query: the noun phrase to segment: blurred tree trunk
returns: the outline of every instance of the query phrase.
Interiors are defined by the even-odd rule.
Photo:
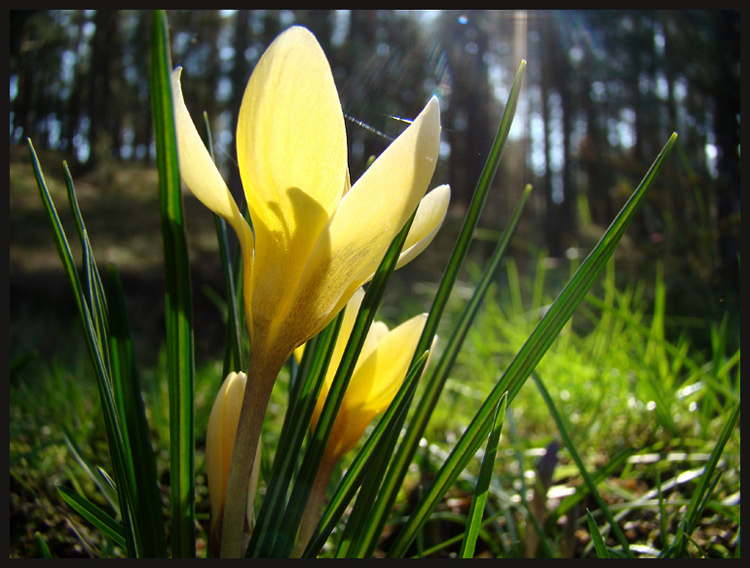
[[[475,185],[481,174],[491,143],[488,118],[490,114],[488,105],[489,99],[488,71],[484,56],[487,51],[488,40],[484,17],[480,11],[470,10],[462,13],[465,19],[459,21],[454,14],[445,14],[442,26],[447,55],[452,75],[453,90],[444,116],[445,122],[444,128],[450,145],[449,170],[449,181],[454,196],[451,200],[467,207]]]
[[[20,129],[24,136],[34,138],[35,133],[32,127],[33,95],[35,91],[34,84],[34,66],[30,60],[29,47],[29,27],[27,23],[32,15],[32,10],[11,10],[9,23],[11,31],[10,38],[10,65],[11,71],[16,73],[16,84],[17,94],[11,104],[12,115],[11,132]]]
[[[64,146],[69,156],[77,161],[75,145],[81,122],[86,93],[83,87],[86,83],[85,70],[81,60],[76,56],[73,71],[73,85],[66,106],[65,122],[62,131]],[[81,52],[80,48],[85,44],[84,25],[87,20],[83,12],[77,12],[73,19],[74,31],[71,35],[72,41],[71,51],[76,55]]]
[[[718,245],[720,257],[719,278],[722,289],[739,288],[740,222],[740,81],[740,54],[739,49],[740,41],[739,12],[723,11],[713,15],[714,42],[708,44],[717,51],[711,55],[718,70],[710,95],[715,114],[714,121],[714,129],[717,151],[717,163],[716,168],[719,173],[715,195],[718,218]],[[736,46],[736,49],[726,49],[726,45]]]
[[[544,196],[545,210],[545,225],[546,247],[549,255],[553,257],[561,256],[563,249],[563,243],[561,238],[561,231],[564,225],[560,215],[560,205],[554,200],[555,186],[555,181],[552,168],[553,156],[553,143],[551,127],[556,121],[549,104],[553,94],[563,95],[560,90],[567,77],[560,81],[556,70],[565,58],[566,54],[560,57],[559,41],[555,37],[555,25],[548,17],[541,20],[543,27],[541,34],[542,39],[541,72],[540,82],[545,152]],[[562,165],[564,169],[568,167],[567,162]],[[567,140],[563,139],[563,144],[567,144]]]
[[[89,126],[88,142],[90,154],[86,164],[89,169],[95,168],[102,159],[110,156],[114,142],[111,138],[111,124],[109,120],[111,116],[113,99],[111,90],[112,70],[112,63],[116,57],[117,39],[117,12],[112,10],[97,10],[94,19],[95,29],[91,46],[92,59],[89,79],[90,87],[88,104]]]

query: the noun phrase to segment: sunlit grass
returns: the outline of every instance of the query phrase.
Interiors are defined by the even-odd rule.
[[[527,188],[486,265],[463,282],[457,281],[509,132],[526,65],[522,62],[487,161],[439,286],[405,384],[359,451],[333,495],[304,556],[423,556],[458,553],[445,547],[462,541],[460,553],[505,556],[578,556],[594,554],[686,556],[724,555],[699,523],[708,517],[711,529],[729,524],[729,536],[739,533],[739,438],[739,351],[732,353],[726,324],[712,328],[710,349],[699,351],[668,324],[661,268],[654,281],[617,286],[610,259],[678,137],[673,134],[642,181],[584,261],[547,283],[547,259],[541,253],[531,270],[517,270],[511,254],[497,283],[495,278],[531,188]],[[20,373],[32,363],[22,352],[10,365],[21,426],[29,415],[53,421],[79,468],[57,467],[70,478],[54,482],[62,500],[101,532],[91,538],[72,528],[89,555],[206,557],[205,430],[207,410],[230,359],[195,361],[194,331],[205,330],[193,320],[191,274],[173,134],[168,75],[170,67],[165,13],[155,12],[152,42],[152,100],[158,137],[160,205],[166,274],[166,340],[157,339],[160,355],[154,367],[140,365],[134,352],[125,294],[116,267],[100,275],[69,172],[65,169],[66,189],[84,262],[78,267],[31,142],[29,147],[40,194],[65,273],[73,289],[101,407],[85,404],[94,394],[69,388],[65,382],[86,377],[57,371],[38,375],[54,379],[40,391],[50,400],[35,401]],[[320,426],[307,438],[308,413],[336,329],[332,324],[315,340],[297,370],[293,366],[279,378],[264,424],[263,497],[247,552],[252,556],[286,555],[295,536],[307,491],[330,429]],[[334,391],[342,395],[365,331],[374,317],[407,228],[394,240],[366,292]],[[16,506],[26,507],[51,491],[47,478],[37,482],[34,452],[16,449],[10,484],[25,489]],[[443,343],[411,403],[415,381],[454,290],[459,304],[443,322]],[[46,546],[60,531],[43,538],[45,507],[30,522],[41,555],[51,555]],[[103,422],[104,428],[67,430],[77,414]],[[482,448],[494,454],[501,425],[508,424],[498,460],[481,460]],[[331,394],[322,413],[329,426],[341,398]],[[228,326],[239,330],[238,310],[226,310]],[[643,524],[651,518],[657,517],[659,542]],[[40,409],[63,396],[67,400],[51,413]],[[234,361],[242,360],[239,342],[231,342]],[[484,523],[474,507],[479,501],[489,517]],[[245,516],[241,500],[232,500],[237,516]],[[101,449],[102,430],[106,431],[109,455]],[[240,547],[238,534],[227,552]],[[589,529],[581,534],[576,528],[585,521]],[[736,545],[725,537],[717,546]],[[644,299],[644,286],[655,292]]]
[[[606,481],[603,490],[621,505],[619,511],[657,519],[658,496],[653,492],[703,464],[717,437],[723,418],[739,398],[739,354],[706,353],[692,347],[686,335],[675,334],[662,304],[648,303],[643,290],[663,287],[658,272],[655,282],[638,282],[622,290],[615,287],[615,266],[612,261],[605,277],[550,348],[536,370],[566,421],[570,436],[593,470],[628,448],[634,451]],[[98,393],[83,348],[63,361],[47,364],[38,359],[18,361],[10,387],[11,430],[10,435],[11,477],[40,493],[39,503],[52,507],[48,517],[55,518],[54,507],[44,495],[55,483],[79,487],[85,495],[92,484],[68,451],[62,433],[51,424],[65,424],[91,463],[108,464]],[[504,368],[526,338],[553,297],[552,276],[541,254],[530,273],[521,275],[513,259],[507,261],[473,325],[426,432],[418,469],[410,474],[401,498],[406,499],[442,460]],[[532,529],[517,486],[526,471],[526,487],[533,487],[536,463],[545,446],[560,436],[535,383],[529,382],[520,392],[510,409],[499,449],[488,505],[506,518],[501,536],[480,535],[479,546],[487,547],[487,539],[497,538],[511,546],[513,538],[524,540]],[[218,360],[200,365],[196,370],[195,421],[196,427],[197,521],[207,523],[202,438],[223,362]],[[165,382],[156,379],[165,372],[163,355],[155,368],[144,370],[142,380],[155,449],[169,447],[168,393]],[[263,437],[269,448],[275,445],[288,398],[288,372],[284,370],[273,393]],[[580,481],[563,446],[552,479],[551,507],[563,501]],[[730,504],[733,493],[739,494],[739,432],[737,428],[723,455],[725,472],[719,494]],[[457,485],[456,503],[462,489],[471,492],[479,461],[469,467]],[[546,528],[551,544],[564,549],[563,528],[553,525]],[[672,516],[685,499],[687,480],[668,501]],[[727,331],[713,324],[714,347],[721,350]],[[156,458],[161,477],[168,471],[168,457],[165,451]],[[715,506],[730,520],[735,516],[732,507],[716,500]],[[443,511],[433,517],[460,527],[459,519]],[[507,519],[515,519],[515,532],[508,533]],[[445,325],[450,328],[452,314],[449,306]],[[394,306],[382,306],[383,312],[392,313]],[[462,286],[472,287],[471,275]]]

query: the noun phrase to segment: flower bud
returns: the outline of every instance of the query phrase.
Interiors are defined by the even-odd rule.
[[[218,556],[221,539],[221,530],[230,464],[247,380],[245,373],[232,372],[225,379],[213,404],[208,423],[206,439],[206,462],[208,486],[211,509],[211,526],[209,536],[211,550]],[[258,480],[260,461],[260,446],[259,444],[252,473],[249,480],[249,486],[247,508],[247,524],[245,532],[249,534],[252,530],[253,516],[253,502]]]

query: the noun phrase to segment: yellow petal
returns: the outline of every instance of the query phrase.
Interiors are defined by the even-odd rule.
[[[207,477],[212,513],[212,520],[218,520],[224,503],[231,456],[243,397],[246,383],[246,374],[233,372],[228,375],[224,381],[214,402],[209,418],[206,436],[206,455]]]
[[[364,360],[360,359],[349,384],[334,424],[326,451],[326,459],[337,461],[355,445],[371,421],[385,410],[394,398],[405,377],[415,349],[427,318],[427,314],[421,314],[405,322],[379,338],[376,348]],[[375,334],[380,334],[384,328],[380,328]]]
[[[312,251],[300,283],[298,309],[305,318],[321,328],[341,309],[351,293],[363,282],[359,280],[363,272],[367,274],[375,259],[381,258],[392,240],[417,207],[427,188],[435,167],[439,143],[440,122],[438,101],[434,97],[414,121],[383,153],[345,195],[333,216],[327,231],[323,233]]]
[[[205,452],[210,505],[212,532],[222,520],[230,465],[242,403],[247,381],[245,373],[231,372],[225,379],[214,402],[209,418],[206,435],[206,448]],[[253,503],[260,470],[260,441],[256,458],[249,481],[248,499],[246,514],[247,521],[251,531],[253,524]]]
[[[199,200],[212,211],[227,220],[238,235],[243,248],[252,249],[252,234],[248,225],[239,210],[221,175],[215,165],[194,124],[186,107],[182,93],[180,80],[181,68],[177,67],[171,73],[171,88],[172,92],[180,174],[184,183]]]
[[[446,215],[450,200],[450,187],[446,185],[441,185],[431,191],[420,201],[415,218],[411,226],[395,268],[400,268],[418,256],[432,241],[441,227]],[[372,260],[360,273],[350,287],[359,286],[371,280],[382,259],[381,257]]]
[[[237,147],[238,163],[255,235],[252,288],[253,336],[250,341],[259,349],[267,349],[271,346],[258,346],[258,341],[286,342],[285,337],[294,338],[285,348],[293,348],[299,340],[306,340],[314,334],[293,326],[308,323],[287,316],[309,253],[349,185],[346,132],[340,102],[328,61],[313,35],[303,27],[292,27],[280,35],[262,56],[248,83],[240,110],[237,129]]]
[[[248,83],[240,109],[237,130],[237,157],[243,184],[253,224],[262,223],[280,238],[287,238],[299,229],[321,228],[337,205],[348,185],[347,145],[343,114],[330,67],[324,53],[312,34],[304,28],[295,26],[282,33],[269,47],[256,66]]]
[[[379,339],[376,353],[363,362],[356,382],[351,382],[346,394],[348,406],[364,413],[377,415],[383,412],[390,403],[404,379],[427,318],[427,314],[420,314],[401,324]]]
[[[397,262],[396,268],[400,268],[418,256],[432,241],[442,225],[446,215],[450,200],[450,187],[446,185],[441,185],[429,192],[421,201],[401,253]]]

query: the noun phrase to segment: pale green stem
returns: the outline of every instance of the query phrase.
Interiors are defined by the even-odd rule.
[[[258,360],[254,361],[250,368],[242,405],[228,479],[222,527],[220,557],[225,558],[237,558],[243,555],[243,537],[249,492],[248,484],[254,464],[267,405],[278,373],[283,364],[283,358],[280,364],[263,364]]]
[[[324,455],[315,478],[300,524],[299,532],[295,546],[291,554],[292,558],[300,558],[308,544],[320,519],[322,509],[325,499],[326,491],[329,484],[332,473],[337,461],[329,459]]]

